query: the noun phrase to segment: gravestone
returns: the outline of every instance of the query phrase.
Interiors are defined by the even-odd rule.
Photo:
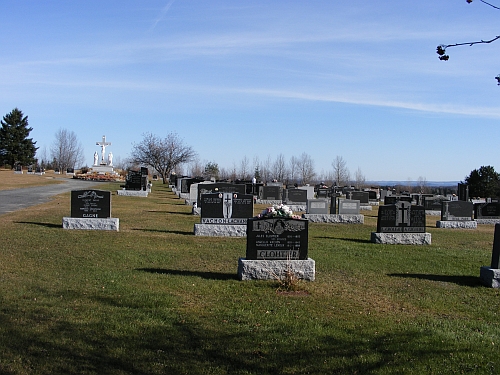
[[[71,191],[71,217],[63,217],[63,229],[79,229],[102,230],[119,230],[119,218],[111,218],[111,192],[107,191],[92,189],[86,190],[75,190]]]
[[[303,219],[281,218],[253,218],[248,220],[247,225],[247,237],[246,260],[306,260],[308,257],[308,221]]]
[[[500,203],[496,202],[490,202],[488,203],[478,203],[474,204],[474,216],[478,223],[494,223],[500,220]]]
[[[330,189],[320,188],[317,191],[317,198],[328,198],[330,195]]]
[[[316,215],[327,215],[329,209],[328,204],[328,200],[326,199],[315,199],[311,200],[308,200],[307,203],[307,211],[306,209],[307,214]]]
[[[262,186],[260,190],[259,191],[259,199],[264,200],[270,200],[281,201],[282,199],[282,186],[272,186],[266,185],[268,186]]]
[[[247,224],[247,219],[253,217],[253,196],[251,195],[234,193],[213,193],[211,194],[203,194],[201,197],[202,206],[201,215],[201,224]]]
[[[480,267],[480,278],[483,285],[494,288],[500,288],[500,223],[495,224],[493,246],[492,255],[490,267],[484,266]]]
[[[288,279],[292,275],[296,278],[311,281],[315,281],[315,260],[308,258],[308,220],[285,218],[254,218],[247,221],[247,239],[246,258],[240,258],[238,262],[238,279],[243,280],[279,280]]]
[[[359,200],[339,199],[338,211],[339,215],[345,214],[350,215],[359,215],[360,213],[360,202]]]
[[[59,168],[55,168],[54,171],[55,174],[60,174],[60,169]]]
[[[286,192],[286,200],[287,204],[303,204],[307,203],[308,199],[307,194],[308,196],[308,194],[307,190],[297,189],[288,189],[284,192]]]
[[[15,174],[23,174],[22,167],[21,165],[17,164],[15,167]]]
[[[66,170],[66,174],[69,175],[74,175],[75,171],[74,172],[74,168],[67,168]]]
[[[33,167],[32,166],[28,166],[27,170],[27,174],[34,174],[33,169]]]
[[[448,201],[448,199],[442,196],[436,196],[430,197],[423,195],[422,194],[423,205],[426,211],[432,211],[437,212],[435,213],[441,212],[442,204],[443,201]]]
[[[441,220],[446,221],[469,221],[473,220],[473,202],[457,201],[443,201],[441,211]]]
[[[200,236],[242,237],[246,236],[246,226],[247,220],[253,216],[253,195],[234,193],[222,193],[203,194],[201,198],[201,223],[194,225],[194,234]]]
[[[377,224],[377,233],[425,233],[426,220],[425,209],[421,206],[413,206],[408,202],[400,201],[393,205],[385,205],[380,207],[379,210]]]
[[[392,205],[384,205],[379,207],[377,226],[377,232],[372,232],[372,242],[379,243],[402,244],[430,244],[431,240],[431,234],[425,232],[426,228],[426,216],[424,206],[412,206],[410,202],[403,201],[399,201]]]
[[[201,198],[203,194],[233,193],[238,193],[236,194],[242,195],[246,194],[246,186],[243,184],[234,184],[228,183],[221,182],[217,183],[199,183],[197,193],[197,206],[203,209],[203,203]],[[252,213],[249,217],[253,216]]]
[[[351,191],[347,193],[347,198],[353,200],[359,200],[360,204],[368,204],[369,202],[369,193],[364,191]]]
[[[469,201],[469,187],[467,184],[459,183],[457,187],[457,191],[458,199],[461,201]]]
[[[477,229],[477,222],[473,220],[473,203],[471,202],[459,201],[442,201],[441,220],[436,222],[436,227],[440,228],[465,229]]]
[[[111,191],[93,190],[73,190],[71,193],[71,217],[76,218],[111,218]]]

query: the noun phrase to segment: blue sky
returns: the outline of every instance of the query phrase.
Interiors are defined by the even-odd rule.
[[[438,61],[436,45],[490,39],[497,35],[500,12],[476,0],[468,5],[465,0],[379,1],[304,1],[86,0],[5,0],[0,3],[3,31],[0,35],[0,110],[2,117],[16,107],[28,115],[33,137],[39,147],[49,149],[59,128],[75,131],[85,150],[86,163],[91,166],[97,142],[105,134],[115,158],[125,159],[146,131],[162,137],[173,131],[195,149],[201,162],[213,161],[226,168],[238,167],[243,158],[275,159],[278,154],[299,156],[305,152],[313,159],[317,174],[328,173],[336,156],[342,156],[352,174],[359,168],[367,180],[417,180],[420,176],[429,181],[462,180],[472,170],[488,164],[499,170],[500,112],[500,90],[494,78],[500,71],[500,43],[449,48],[450,61]]]

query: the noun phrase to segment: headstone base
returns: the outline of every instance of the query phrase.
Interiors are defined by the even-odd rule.
[[[270,206],[275,205],[279,205],[283,203],[282,200],[266,200],[256,199],[256,204],[264,204]]]
[[[296,204],[288,204],[288,206],[294,213],[297,212],[306,212],[307,210],[307,205],[306,203],[302,204],[298,203],[300,204],[294,203]]]
[[[23,171],[16,171],[13,173],[18,174],[23,174]]]
[[[303,214],[302,217],[309,220],[310,222],[323,223],[335,223],[356,224],[364,224],[364,215],[344,214]]]
[[[193,207],[192,210],[192,214],[196,216],[201,216],[201,207]]]
[[[360,211],[372,211],[373,209],[372,205],[368,205],[366,204],[364,205],[360,205]]]
[[[194,235],[198,236],[221,237],[246,237],[246,233],[247,225],[235,224],[194,224]]]
[[[83,218],[63,217],[62,226],[63,224],[63,229],[69,229],[92,230],[104,230],[119,231],[119,218]]]
[[[439,228],[462,229],[477,229],[477,222],[472,220],[468,220],[466,221],[437,221],[436,223],[436,227]]]
[[[427,216],[441,216],[441,211],[437,210],[425,210],[426,217]]]
[[[494,269],[486,266],[482,266],[480,269],[480,277],[482,284],[488,287],[495,288],[500,288],[500,269]]]
[[[148,191],[142,190],[127,190],[123,189],[121,190],[117,190],[117,194],[120,196],[127,196],[144,197],[148,197]]]
[[[474,220],[478,223],[476,224],[495,224],[500,223],[500,219],[476,219]]]
[[[238,263],[238,277],[240,281],[251,280],[279,280],[284,278],[287,272],[292,272],[299,279],[310,281],[315,281],[315,261],[309,257],[307,260],[247,260],[244,258],[239,258]]]
[[[415,245],[431,245],[431,233],[385,233],[371,232],[371,242],[378,244],[392,244]]]

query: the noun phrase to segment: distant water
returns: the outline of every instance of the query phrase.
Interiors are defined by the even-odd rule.
[[[394,186],[398,185],[403,186],[419,186],[419,181],[365,181],[365,185],[382,186]],[[460,181],[426,181],[424,186],[435,187],[456,187]]]

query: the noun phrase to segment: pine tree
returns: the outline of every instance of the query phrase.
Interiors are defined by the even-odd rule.
[[[33,139],[28,137],[30,133],[33,129],[28,125],[28,117],[23,115],[22,111],[15,107],[11,112],[4,116],[2,121],[0,121],[1,125],[0,132],[0,162],[7,164],[13,169],[16,164],[29,165],[35,162],[35,156],[37,148]]]

